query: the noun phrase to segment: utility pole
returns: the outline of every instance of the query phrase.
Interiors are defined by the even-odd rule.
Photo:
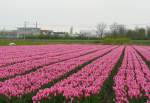
[[[25,41],[25,35],[27,34],[26,31],[27,25],[27,21],[25,21],[24,24],[24,37],[23,37]]]
[[[70,35],[74,34],[73,33],[73,26],[71,26],[70,29]]]
[[[36,20],[36,28],[38,28],[38,22]]]

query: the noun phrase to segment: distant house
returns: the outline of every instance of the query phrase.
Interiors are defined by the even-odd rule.
[[[76,32],[77,33],[71,34],[68,35],[71,37],[79,37],[80,34]]]
[[[98,36],[96,31],[94,30],[81,30],[80,33],[80,35],[83,35],[85,37],[97,37]]]
[[[41,34],[46,35],[52,35],[53,34],[53,30],[41,30]]]
[[[9,31],[1,31],[0,34],[0,38],[8,38],[13,39],[17,38],[17,31],[15,30],[11,30]]]
[[[23,28],[18,28],[17,31],[17,35],[20,35],[18,36],[22,35],[26,35],[31,34],[32,35],[36,35],[41,33],[41,29],[40,28],[36,28],[30,27],[26,28],[22,27]]]
[[[53,32],[53,35],[60,37],[64,37],[67,33],[68,32]]]

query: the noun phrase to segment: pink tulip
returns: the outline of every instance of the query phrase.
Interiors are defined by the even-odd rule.
[[[117,103],[124,102],[129,102],[127,98],[128,96],[130,99],[137,98],[135,99],[141,98],[143,94],[142,93],[141,89],[144,90],[145,93],[148,93],[147,85],[148,86],[150,91],[150,86],[147,81],[148,80],[150,80],[149,78],[147,78],[150,72],[149,68],[147,66],[137,52],[130,46],[128,46],[125,51],[125,56],[121,67],[120,68],[118,73],[117,74],[114,78],[115,83],[114,85],[114,89],[116,96],[116,101]],[[138,47],[136,46],[136,48],[140,48]],[[148,72],[145,72],[146,71]]]
[[[92,95],[97,95],[99,92],[102,86],[105,81],[109,76],[114,66],[117,62],[123,50],[123,47],[119,47],[106,55],[96,60],[90,64],[86,66],[81,70],[78,72],[72,75],[66,79],[60,82],[59,82],[52,87],[47,89],[42,90],[44,91],[39,91],[36,96],[33,97],[32,100],[37,102],[42,100],[45,96],[49,96],[54,94],[59,95],[59,94],[63,94],[63,95],[66,99],[67,100],[72,100],[77,97],[77,98],[84,97],[88,97]],[[62,89],[59,89],[60,88]]]
[[[7,80],[3,82],[0,88],[0,94],[10,97],[19,97],[25,94],[30,93],[34,91],[39,89],[40,88],[44,85],[47,84],[52,81],[59,78],[70,71],[73,70],[80,65],[97,57],[103,55],[109,51],[118,46],[108,46],[100,48],[102,47],[100,46],[94,46],[92,50],[86,50],[86,49],[75,53],[67,54],[63,56],[60,57],[63,57],[58,59],[67,58],[74,57],[73,58],[68,60],[56,63],[52,65],[45,66],[41,68],[40,68],[34,72],[32,72],[28,74],[20,76],[18,76],[14,78]],[[94,52],[87,55],[84,55],[93,50],[97,50]],[[71,96],[74,97],[75,94]],[[83,55],[84,56],[79,56],[79,55]],[[89,48],[91,47],[86,47]],[[78,56],[76,57],[73,56]],[[96,49],[100,49],[98,50]]]

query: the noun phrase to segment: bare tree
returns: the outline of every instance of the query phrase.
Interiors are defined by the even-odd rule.
[[[126,33],[126,29],[125,25],[121,24],[119,25],[118,26],[118,34],[121,35],[125,35]]]
[[[96,26],[98,34],[99,37],[102,38],[105,30],[107,26],[107,24],[106,24],[102,22],[103,23],[100,23]]]
[[[126,29],[125,25],[116,23],[112,23],[114,24],[110,25],[111,34],[114,35],[125,35],[126,33]]]
[[[115,22],[116,23],[114,23],[111,25],[110,26],[111,34],[113,35],[117,35],[119,28],[118,24],[119,26],[119,24]]]
[[[150,38],[150,26],[147,26],[146,29],[146,36],[145,34],[146,38]]]

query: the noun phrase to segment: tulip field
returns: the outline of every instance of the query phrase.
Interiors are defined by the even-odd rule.
[[[101,45],[87,44],[83,45],[79,44],[54,44],[52,45],[28,46],[1,46],[0,49],[0,103],[150,103],[150,46],[125,45]]]

